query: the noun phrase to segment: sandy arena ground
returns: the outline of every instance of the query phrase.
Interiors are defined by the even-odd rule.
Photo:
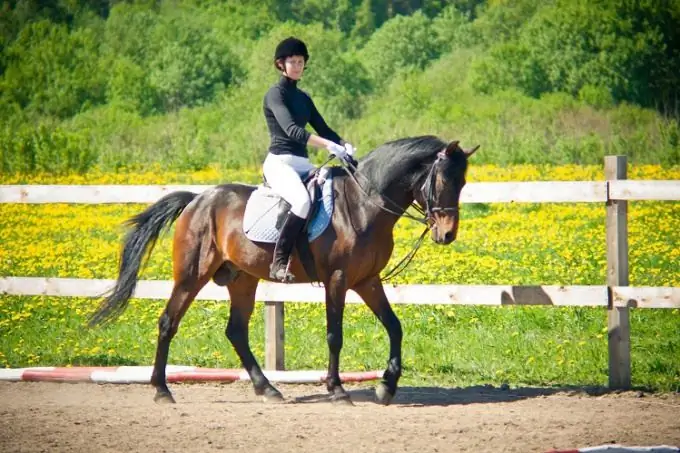
[[[376,452],[545,452],[555,448],[573,448],[614,443],[629,445],[680,445],[680,394],[653,395],[631,392],[590,395],[581,390],[512,389],[508,390],[479,387],[459,389],[403,387],[392,405],[385,407],[372,403],[372,384],[348,385],[355,406],[338,406],[325,401],[325,387],[318,385],[278,385],[289,402],[281,404],[266,404],[254,395],[249,383],[217,384],[175,384],[171,386],[178,405],[158,405],[153,402],[154,389],[146,385],[118,385],[0,382],[0,452],[211,452],[215,451],[359,453]]]

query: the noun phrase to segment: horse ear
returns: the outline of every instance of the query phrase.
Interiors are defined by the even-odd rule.
[[[458,151],[459,147],[459,142],[458,140],[454,140],[449,143],[446,148],[445,151],[446,156],[450,156],[454,154],[457,149]]]
[[[478,145],[469,150],[463,150],[466,156],[467,159],[479,149],[480,145]]]

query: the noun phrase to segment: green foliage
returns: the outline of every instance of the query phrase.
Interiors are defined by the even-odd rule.
[[[126,57],[119,57],[110,62],[106,92],[107,101],[110,105],[143,114],[151,114],[154,110],[154,94],[153,89],[148,80],[147,73],[144,69],[132,60]]]
[[[200,105],[211,101],[229,85],[240,69],[237,61],[223,39],[212,30],[208,13],[189,14],[193,11],[173,10],[162,15],[135,5],[121,4],[114,7],[106,26],[105,47],[107,65],[113,68],[108,83],[108,98],[110,102],[121,103],[136,108],[144,115],[153,111],[168,112],[186,106]]]
[[[355,39],[366,40],[375,30],[377,26],[376,21],[375,14],[372,9],[371,0],[362,0],[356,14],[355,23],[351,33]]]
[[[493,0],[482,6],[482,10],[478,18],[474,22],[470,39],[474,39],[476,43],[490,47],[497,44],[516,39],[524,25],[534,14],[539,7],[541,3],[533,0]]]
[[[138,4],[119,3],[113,8],[106,22],[102,47],[106,58],[124,57],[129,59],[142,68],[153,57],[156,50],[153,45],[153,34],[160,20],[155,10],[146,8]]]
[[[91,29],[78,29],[70,32],[66,26],[54,24],[46,20],[42,20],[28,25],[20,31],[18,38],[8,46],[6,52],[7,68],[0,82],[0,89],[7,102],[14,102],[27,110],[40,114],[67,117],[71,116],[89,105],[94,105],[104,101],[104,82],[97,63],[98,45],[95,31]]]
[[[234,62],[227,48],[222,46],[208,34],[202,34],[199,29],[189,30],[185,33],[178,36],[179,29],[171,24],[163,32],[177,37],[175,40],[168,40],[161,46],[155,56],[149,63],[149,85],[154,90],[158,104],[162,111],[171,111],[183,106],[189,106],[198,105],[213,99],[217,93],[221,92],[230,81]]]
[[[525,46],[508,43],[504,43],[492,47],[486,57],[482,57],[474,63],[470,76],[470,85],[481,93],[489,94],[499,90],[518,89],[530,96],[536,97],[549,90],[549,86],[545,70],[533,57],[531,49]]]
[[[680,164],[678,133],[680,54],[680,3],[668,0],[654,2],[565,0],[535,1],[481,0],[310,0],[246,2],[240,0],[100,2],[99,1],[5,2],[0,10],[0,130],[4,130],[2,171],[48,168],[32,157],[36,152],[61,165],[119,168],[159,163],[166,168],[187,169],[216,163],[230,167],[260,166],[269,141],[261,110],[262,96],[279,76],[272,66],[272,52],[280,39],[294,34],[307,42],[312,57],[300,86],[311,94],[330,126],[359,146],[360,154],[396,137],[432,133],[482,144],[478,159],[498,163],[599,163],[606,153],[623,153],[640,162]],[[61,158],[47,151],[61,143],[69,150]],[[57,130],[71,135],[39,142]],[[66,155],[77,156],[87,143],[88,157],[69,159]],[[322,159],[323,151],[309,149],[314,161]]]
[[[597,108],[608,108],[613,106],[614,100],[610,89],[605,86],[596,86],[586,84],[579,91],[578,96],[580,100],[587,104]]]
[[[324,117],[329,121],[336,123],[343,119],[354,119],[361,115],[365,102],[365,98],[373,89],[372,83],[369,73],[359,60],[348,54],[339,56],[337,50],[342,44],[342,36],[338,33],[330,33],[326,32],[319,35],[318,39],[311,41],[314,45],[314,60],[304,84],[323,112]]]
[[[84,130],[77,133],[67,131],[61,128],[51,128],[47,125],[41,124],[36,129],[26,126],[15,128],[5,128],[0,131],[0,169],[4,172],[30,173],[38,171],[59,174],[73,171],[83,172],[90,168],[97,159],[97,154],[92,148],[87,138],[88,131]]]
[[[557,0],[541,7],[524,22],[520,22],[503,34],[503,41],[492,46],[490,51],[475,68],[475,85],[482,93],[515,86],[533,97],[546,91],[561,91],[577,95],[586,87],[581,97],[586,101],[594,100],[600,107],[612,102],[606,99],[606,91],[610,92],[613,100],[628,100],[648,106],[670,105],[671,93],[677,93],[677,86],[669,83],[669,73],[677,74],[680,67],[680,54],[676,51],[680,34],[668,24],[680,16],[680,7],[670,2],[631,2],[627,0],[589,2],[585,0]],[[489,11],[506,12],[506,8],[496,7]]]
[[[397,16],[387,22],[373,34],[360,53],[361,58],[371,75],[375,84],[380,87],[385,85],[397,72],[407,70],[420,70],[439,55],[436,36],[430,31],[431,20],[422,13],[418,12],[410,16]]]
[[[466,15],[459,10],[453,7],[448,7],[432,20],[432,25],[431,29],[434,33],[437,40],[437,47],[440,53],[445,53],[457,48],[464,48],[473,46],[476,42],[473,38],[473,32],[471,24]]]
[[[230,2],[219,2],[200,11],[203,15],[209,17],[213,22],[212,32],[217,35],[219,41],[228,40],[231,48],[237,48],[245,43],[244,41],[259,39],[278,23],[275,12],[263,2],[228,1]]]
[[[291,18],[299,22],[307,24],[316,22],[320,22],[326,27],[341,31],[346,33],[352,30],[354,15],[354,5],[352,0],[295,0],[291,2]]]

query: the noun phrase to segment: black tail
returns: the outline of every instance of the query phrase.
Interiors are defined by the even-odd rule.
[[[100,324],[105,324],[115,319],[124,312],[135,289],[140,269],[145,255],[147,260],[158,238],[175,221],[186,207],[197,195],[191,192],[179,191],[166,195],[143,212],[126,221],[126,225],[134,227],[125,237],[123,249],[121,253],[118,279],[110,295],[103,300],[98,310],[90,316],[88,323],[90,327]]]

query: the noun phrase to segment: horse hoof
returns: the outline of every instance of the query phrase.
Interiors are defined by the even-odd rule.
[[[341,406],[354,406],[354,404],[350,398],[349,395],[345,393],[346,394],[336,394],[332,395],[330,401],[334,404],[332,405]]]
[[[386,406],[390,404],[395,394],[390,393],[388,386],[382,383],[377,386],[375,391],[376,397],[376,401],[380,404]]]
[[[168,393],[161,392],[157,392],[154,398],[154,402],[158,403],[159,404],[175,404],[176,402],[172,394]]]
[[[283,396],[278,390],[274,389],[267,389],[262,396],[264,402],[267,403],[282,403],[285,401]]]

